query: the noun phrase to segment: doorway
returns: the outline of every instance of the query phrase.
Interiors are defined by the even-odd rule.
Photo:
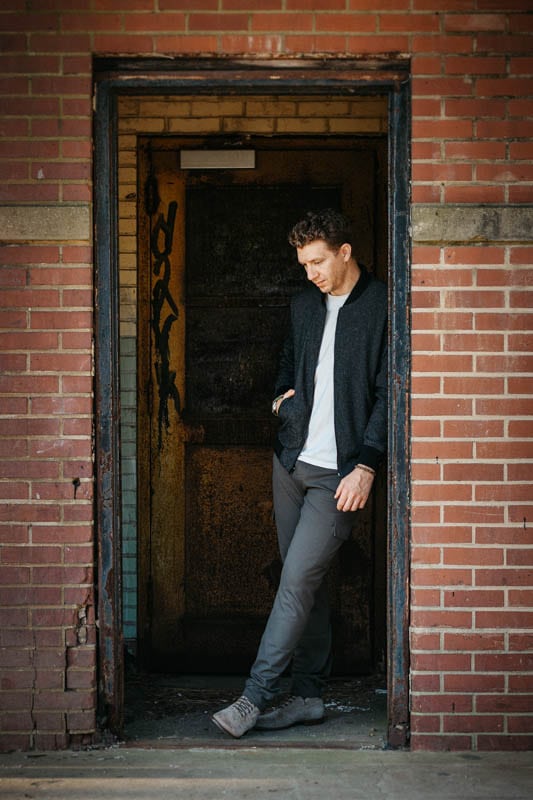
[[[268,373],[273,370],[289,299],[299,281],[270,280],[268,287],[254,257],[246,268],[246,292],[238,275],[225,268],[215,275],[208,270],[219,253],[212,251],[207,261],[191,242],[206,242],[210,221],[219,220],[215,240],[231,251],[234,207],[269,210],[270,224],[260,230],[265,214],[250,218],[237,214],[242,230],[254,231],[254,247],[276,256],[275,267],[284,278],[295,270],[294,256],[284,243],[288,228],[309,204],[310,188],[317,191],[317,205],[338,205],[358,219],[355,185],[374,164],[372,180],[364,178],[365,194],[372,187],[374,208],[370,226],[390,215],[390,224],[368,238],[362,258],[383,277],[390,276],[394,297],[391,332],[393,374],[402,374],[394,383],[389,476],[399,458],[406,476],[405,305],[396,317],[396,296],[406,298],[406,278],[398,282],[398,269],[405,273],[407,260],[405,145],[407,107],[398,78],[393,78],[388,97],[390,132],[368,145],[363,136],[293,137],[246,137],[246,148],[255,150],[259,172],[253,180],[243,171],[184,174],[176,158],[183,148],[207,149],[220,140],[139,137],[138,198],[143,194],[144,212],[139,211],[139,286],[138,407],[139,421],[139,525],[150,534],[139,538],[139,639],[143,656],[153,669],[160,669],[174,657],[190,658],[190,669],[199,669],[209,643],[215,642],[214,655],[232,671],[243,667],[235,660],[252,651],[275,585],[276,562],[269,516],[268,478],[273,419],[259,408],[269,408]],[[387,665],[395,679],[389,701],[389,742],[394,744],[394,729],[406,730],[406,570],[395,556],[405,559],[405,509],[398,510],[395,500],[407,491],[399,469],[393,486],[383,478],[381,501],[352,539],[357,556],[335,566],[343,580],[348,578],[349,592],[333,597],[337,622],[349,628],[338,636],[348,647],[339,647],[339,662],[371,666],[384,651],[388,618]],[[119,609],[120,583],[110,582],[110,566],[118,566],[116,524],[120,516],[108,495],[99,493],[100,589],[101,630],[102,674],[101,695],[118,727],[121,719],[121,652],[117,613],[111,620],[109,608]],[[97,148],[110,198],[114,190],[112,160],[116,103],[121,83],[113,80],[98,96]],[[104,391],[98,393],[99,477],[110,475],[106,452],[118,456],[121,441]],[[242,551],[251,540],[262,587],[244,585],[242,594],[228,600],[224,578],[231,556],[241,571],[250,572]],[[102,349],[110,316],[99,293],[99,387],[108,386],[110,399],[119,398],[115,357]],[[165,319],[176,318],[142,346],[141,319],[151,320],[154,291],[172,254],[172,287],[158,283],[159,299],[166,303],[170,293],[176,308],[161,305]],[[115,229],[105,217],[101,203],[96,205],[98,240],[99,285],[105,287],[117,309],[116,282],[107,271],[103,248]],[[254,503],[234,503],[230,512],[223,514],[224,488],[230,485],[233,498],[251,487]],[[389,540],[379,548],[371,531],[386,539],[386,526],[377,522],[388,498]],[[299,92],[292,75],[280,68],[286,91]],[[160,357],[166,348],[181,359],[176,368]],[[324,175],[310,163],[327,163],[336,175]],[[179,434],[171,429],[171,415],[179,408]],[[247,403],[234,391],[239,382],[247,387]],[[405,179],[394,185],[394,198],[388,190],[393,173]],[[284,246],[272,243],[272,231],[281,232]],[[226,647],[232,637],[240,642],[233,655]],[[345,595],[358,598],[351,607],[343,605]],[[190,490],[204,483],[197,499]],[[187,536],[187,530],[201,530],[199,537]],[[353,567],[356,562],[367,566],[358,573]],[[159,354],[151,350],[158,337]],[[208,92],[210,77],[202,75]],[[176,522],[169,537],[169,520]],[[243,474],[244,457],[250,469]],[[164,204],[156,209],[155,196]],[[173,85],[179,94],[179,76]],[[154,274],[154,256],[160,273]]]
[[[386,229],[386,142],[383,137],[374,140],[247,137],[245,153],[253,156],[254,168],[181,169],[180,156],[193,152],[201,159],[220,152],[220,140],[152,137],[139,139],[138,354],[138,401],[139,659],[144,669],[168,673],[246,674],[253,660],[271,605],[280,568],[273,523],[270,484],[272,450],[276,421],[269,412],[277,359],[287,329],[290,296],[302,288],[306,280],[287,241],[288,230],[310,208],[334,207],[350,216],[356,228],[358,259],[385,281],[387,276]],[[385,480],[378,480],[371,504],[359,517],[351,539],[334,565],[329,580],[335,641],[335,673],[367,675],[385,662],[386,508]],[[242,154],[242,139],[225,137],[225,149]]]

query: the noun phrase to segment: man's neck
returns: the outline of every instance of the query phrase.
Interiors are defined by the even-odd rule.
[[[351,258],[347,266],[347,270],[344,281],[340,287],[330,294],[334,296],[350,294],[357,283],[361,275],[361,269],[355,259]]]

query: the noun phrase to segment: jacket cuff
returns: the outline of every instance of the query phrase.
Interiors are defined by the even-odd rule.
[[[379,450],[368,445],[363,445],[359,454],[358,462],[371,468],[377,470],[382,459],[383,455]]]

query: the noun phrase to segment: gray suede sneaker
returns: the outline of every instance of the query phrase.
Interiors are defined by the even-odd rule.
[[[291,696],[282,705],[267,713],[258,715],[255,728],[262,730],[271,730],[287,728],[297,724],[320,724],[324,719],[324,704],[321,698],[317,697],[306,698]]]
[[[259,708],[252,703],[247,697],[243,695],[239,699],[229,706],[216,713],[212,717],[212,721],[223,731],[236,738],[240,738],[245,733],[254,727],[260,714]]]

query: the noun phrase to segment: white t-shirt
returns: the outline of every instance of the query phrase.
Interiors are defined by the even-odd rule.
[[[315,375],[315,383],[313,407],[309,424],[308,435],[299,459],[307,463],[328,469],[337,469],[337,453],[334,423],[334,352],[335,336],[338,314],[350,293],[342,295],[326,295],[327,311],[325,325]]]

